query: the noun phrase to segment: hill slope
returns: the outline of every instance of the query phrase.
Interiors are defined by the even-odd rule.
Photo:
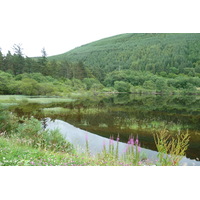
[[[98,75],[100,73],[106,73],[117,70],[129,69],[136,70],[149,71],[155,74],[160,72],[175,73],[188,73],[195,70],[200,71],[200,33],[152,33],[154,34],[146,33],[126,33],[96,41],[76,48],[66,53],[60,55],[49,57],[49,60],[66,60],[74,62],[78,62],[80,61],[91,70],[94,74]]]

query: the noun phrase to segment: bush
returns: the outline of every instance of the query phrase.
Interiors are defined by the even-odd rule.
[[[35,139],[39,136],[38,133],[42,130],[42,126],[41,122],[33,117],[29,118],[31,119],[25,118],[27,119],[22,118],[20,119],[21,123],[21,125],[20,123],[17,129],[18,136],[25,138],[30,138]]]
[[[73,145],[66,141],[66,140],[63,136],[59,131],[60,130],[56,129],[54,130],[47,130],[40,133],[41,137],[42,135],[43,143],[43,148],[45,148],[54,151],[71,152],[73,149]]]
[[[149,81],[145,81],[143,85],[144,88],[147,89],[153,89],[153,91],[156,87],[155,83],[151,80],[147,80]]]
[[[114,88],[119,92],[130,92],[131,83],[130,85],[129,83],[122,81],[115,81],[114,84]]]
[[[11,133],[12,130],[17,127],[17,122],[16,117],[12,115],[7,111],[4,110],[1,106],[0,104],[0,135],[1,133],[5,133],[7,134]]]
[[[87,91],[88,90],[92,88],[92,86],[96,84],[101,85],[99,81],[97,79],[93,78],[85,78],[84,77],[83,82],[86,86]]]
[[[159,92],[166,92],[166,91],[168,88],[166,80],[162,78],[160,78],[156,80],[156,91]]]
[[[41,122],[33,117],[29,118],[31,119],[22,119],[20,120],[24,123],[19,124],[18,128],[17,129],[17,137],[21,138],[20,142],[27,144],[34,147],[39,148],[46,149],[54,151],[71,152],[73,149],[73,145],[66,141],[66,139],[60,133],[58,130],[43,130]]]
[[[39,83],[36,81],[32,79],[28,78],[25,79],[24,79],[20,82],[19,86],[19,90],[21,94],[30,95],[39,95]]]

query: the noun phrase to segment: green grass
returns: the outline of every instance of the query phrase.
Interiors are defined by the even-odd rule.
[[[12,100],[10,101],[15,100],[21,100],[23,98],[28,97],[24,95],[0,95],[0,101],[8,100]]]
[[[28,98],[28,102],[33,103],[45,104],[54,103],[67,102],[71,102],[75,101],[75,99],[65,98]]]
[[[18,101],[22,101],[27,98],[25,95],[0,95],[0,102],[2,105],[17,104]]]
[[[118,160],[114,157],[108,153],[106,155],[100,154],[97,156],[91,156],[86,153],[77,154],[77,153],[72,154],[70,153],[53,152],[48,150],[34,148],[27,145],[19,144],[17,140],[15,139],[0,137],[0,166],[129,166],[134,165],[130,162],[132,161],[126,162],[125,162]]]
[[[55,107],[51,108],[43,108],[44,115],[45,114],[59,114],[63,113],[70,112],[70,109],[66,108],[58,107]]]
[[[88,147],[88,142],[86,139],[86,149],[84,153],[70,152],[68,153],[64,152],[47,150],[47,149],[36,148],[29,145],[20,143],[16,137],[7,138],[3,136],[0,137],[0,166],[140,166],[157,165],[170,166],[174,165],[178,165],[187,148],[189,139],[188,138],[189,135],[184,136],[183,134],[177,136],[179,141],[177,144],[173,137],[170,143],[164,140],[157,140],[163,135],[161,131],[159,137],[157,134],[156,144],[158,147],[158,160],[154,161],[149,160],[140,150],[140,145],[137,139],[135,141],[131,138],[129,139],[127,147],[122,156],[118,157],[118,144],[114,145],[112,137],[109,143],[110,143],[108,147],[102,146],[102,152],[94,156],[90,155],[90,150]],[[165,155],[169,150],[172,155]],[[165,152],[165,147],[167,149]],[[160,143],[160,141],[164,143]]]
[[[81,165],[82,166],[87,164],[84,159],[81,158],[76,155],[66,153],[62,153],[58,152],[57,153],[45,150],[39,149],[34,148],[27,145],[23,145],[19,144],[16,140],[2,137],[0,137],[0,165],[3,166],[63,166],[77,166]]]
[[[11,106],[18,105],[18,103],[1,103],[2,108],[3,107],[7,107]]]
[[[39,97],[34,97],[22,95],[0,95],[0,102],[2,106],[7,106],[16,105],[22,103],[36,103],[43,104],[58,103],[67,102],[71,102],[75,101],[75,99],[62,97],[43,97],[37,96]]]

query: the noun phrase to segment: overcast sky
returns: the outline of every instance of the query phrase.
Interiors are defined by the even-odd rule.
[[[199,22],[199,7],[196,0],[184,1],[166,0],[140,0],[136,1],[132,0],[0,0],[0,47],[4,54],[11,50],[14,44],[22,44],[24,54],[29,57],[41,55],[41,48],[45,48],[49,56],[63,53],[78,46],[107,37],[123,33],[154,32],[198,32]]]

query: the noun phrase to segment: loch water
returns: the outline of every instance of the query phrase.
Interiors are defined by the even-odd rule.
[[[81,98],[77,98],[72,101],[63,102],[59,100],[55,102],[43,103],[40,101],[32,102],[27,101],[18,105],[13,105],[8,109],[20,116],[31,117],[29,116],[34,116],[42,121],[45,127],[47,120],[47,118],[53,120],[61,120],[74,126],[81,129],[100,136],[106,138],[114,137],[115,140],[119,134],[120,142],[126,143],[130,136],[137,137],[139,140],[142,148],[156,151],[156,147],[154,141],[153,134],[157,131],[164,129],[164,128],[168,130],[170,134],[174,135],[181,132],[189,132],[190,136],[190,142],[189,147],[186,153],[187,158],[199,161],[200,157],[200,96],[190,95],[181,96],[169,95],[139,95],[120,94],[104,96],[94,95]]]

